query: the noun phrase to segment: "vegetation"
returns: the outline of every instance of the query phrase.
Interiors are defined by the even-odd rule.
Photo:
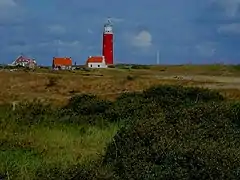
[[[183,66],[148,66],[149,69],[128,69],[121,68],[97,69],[84,69],[72,71],[53,71],[41,68],[37,69],[33,72],[30,71],[26,72],[20,69],[11,72],[10,70],[1,70],[0,73],[1,84],[0,91],[0,103],[7,103],[24,99],[30,100],[35,98],[39,98],[46,101],[59,105],[67,102],[67,100],[74,94],[82,94],[86,93],[95,94],[104,98],[111,100],[116,98],[123,92],[141,91],[156,85],[176,84],[186,86],[196,86],[205,87],[213,89],[218,89],[225,97],[225,95],[233,99],[240,99],[240,82],[240,72],[238,66],[231,66],[215,65],[203,66],[185,65]]]
[[[141,92],[123,93],[113,101],[105,100],[97,96],[84,94],[71,97],[65,105],[57,106],[36,99],[32,101],[21,101],[13,111],[11,106],[6,104],[0,107],[0,126],[1,130],[0,143],[0,176],[7,179],[27,180],[32,179],[110,179],[114,180],[121,179],[229,179],[240,179],[239,171],[240,165],[239,153],[240,147],[238,140],[240,133],[240,102],[230,100],[216,91],[202,88],[165,85],[151,87]]]
[[[123,179],[239,179],[240,162],[239,155],[240,102],[239,79],[240,75],[239,66],[225,66],[221,65],[199,66],[190,65],[178,66],[166,66],[118,65],[112,68],[102,70],[90,69],[82,69],[74,71],[51,71],[47,69],[37,69],[33,72],[20,69],[13,71],[2,69],[0,73],[1,84],[0,107],[0,179],[32,180],[69,179],[108,179],[112,180]],[[205,89],[208,87],[219,91]],[[13,111],[12,103],[16,105]],[[206,87],[200,89],[196,86]]]

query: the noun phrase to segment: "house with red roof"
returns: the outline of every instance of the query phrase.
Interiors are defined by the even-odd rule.
[[[35,59],[27,57],[23,55],[18,56],[12,63],[13,64],[8,64],[11,66],[21,66],[25,67],[34,68],[36,65],[37,67],[37,61],[36,63]]]
[[[56,70],[61,70],[59,69],[64,70],[71,70],[72,68],[72,61],[71,57],[53,57],[52,66],[53,69]]]
[[[89,56],[86,62],[87,67],[90,68],[106,68],[108,67],[106,63],[105,58],[104,56]]]

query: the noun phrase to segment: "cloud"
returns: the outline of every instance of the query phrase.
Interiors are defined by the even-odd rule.
[[[27,55],[31,54],[44,63],[55,54],[57,47],[61,50],[62,55],[70,55],[75,59],[82,61],[91,54],[101,54],[103,25],[108,16],[112,17],[114,28],[114,55],[120,61],[129,63],[141,61],[143,63],[155,62],[156,50],[161,50],[161,63],[182,63],[186,62],[190,59],[195,62],[199,62],[203,59],[209,62],[214,62],[213,59],[218,58],[222,58],[231,61],[239,62],[239,49],[240,43],[239,28],[240,6],[240,0],[186,0],[178,1],[174,0],[164,1],[153,0],[149,1],[144,0],[134,1],[129,1],[125,0],[121,1],[108,2],[111,7],[106,11],[106,0],[94,1],[93,0],[85,1],[71,0],[71,2],[63,0],[43,0],[39,1],[27,0],[0,0],[0,32],[1,36],[0,47],[0,54],[3,59],[9,59],[22,51]],[[55,39],[61,39],[58,43],[54,42]],[[58,10],[64,8],[64,12]]]
[[[0,24],[2,25],[6,24],[10,24],[14,22],[18,22],[20,20],[22,13],[23,12],[21,7],[13,0],[0,0]]]
[[[151,33],[145,30],[143,30],[140,32],[132,38],[131,42],[133,46],[143,48],[147,48],[151,46],[152,44],[152,37]]]
[[[240,23],[234,23],[230,24],[226,24],[222,25],[218,28],[218,33],[223,34],[240,34]]]
[[[13,0],[0,0],[0,7],[1,9],[6,8],[16,7],[17,5],[15,1]]]
[[[53,40],[55,41],[47,42],[39,43],[38,46],[41,47],[60,47],[69,48],[73,48],[81,46],[81,43],[78,41],[77,40],[73,41],[67,41],[57,40]]]
[[[23,53],[27,53],[31,51],[33,47],[33,46],[28,45],[24,44],[26,45],[21,45],[15,44],[17,45],[12,45],[7,47],[5,51],[7,52],[14,53],[18,53],[19,54],[25,52]]]
[[[55,24],[57,25],[52,25],[48,27],[50,33],[57,34],[62,34],[66,33],[66,31],[65,27],[64,27],[60,25],[59,25]]]
[[[87,31],[89,34],[93,34],[94,33],[92,29],[88,28]]]
[[[214,42],[203,42],[195,46],[196,49],[199,55],[203,57],[210,57],[214,56],[216,52],[216,48],[217,44]]]
[[[222,10],[223,8],[225,12],[228,17],[235,17],[237,14],[239,10],[240,2],[240,0],[212,0],[212,2],[216,4],[222,8]]]
[[[49,49],[56,50],[57,48],[61,48],[61,50],[65,52],[66,51],[72,51],[75,49],[81,49],[81,43],[78,41],[71,41],[53,40],[55,41],[47,42],[43,42],[36,44],[31,44],[24,42],[19,43],[17,44],[11,45],[5,48],[6,53],[7,52],[16,53],[20,53],[25,52],[23,53],[28,53],[37,49]]]

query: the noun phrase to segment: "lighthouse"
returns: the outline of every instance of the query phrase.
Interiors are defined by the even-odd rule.
[[[103,37],[102,57],[103,55],[105,58],[106,64],[108,65],[112,65],[113,63],[113,27],[112,23],[109,18],[107,22],[107,23],[104,24]]]

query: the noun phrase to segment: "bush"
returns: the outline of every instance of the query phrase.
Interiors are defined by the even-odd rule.
[[[134,77],[129,75],[125,78],[129,81],[131,81],[135,80],[136,77]]]
[[[79,124],[102,125],[100,126],[106,125],[108,124],[106,119],[104,119],[104,115],[107,110],[111,107],[111,102],[109,101],[101,100],[96,97],[96,96],[92,95],[88,95],[84,94],[85,95],[76,95],[72,97],[69,101],[67,105],[60,110],[60,117],[59,117],[62,122],[65,122]]]
[[[65,109],[71,110],[72,113],[79,115],[90,115],[101,114],[105,112],[111,105],[111,102],[103,100],[98,99],[96,96],[92,95],[88,95],[84,94],[85,95],[78,95],[74,96],[70,99],[68,103],[65,107]]]
[[[228,112],[229,105],[221,103],[203,103],[193,107],[185,108],[178,111],[166,114],[158,111],[155,115],[143,120],[140,116],[138,121],[130,126],[124,127],[118,132],[107,148],[104,162],[113,166],[116,177],[120,179],[239,179],[240,157],[238,156],[239,146],[238,139],[240,136],[239,130],[233,125]]]
[[[115,65],[108,65],[108,68],[115,68]]]
[[[48,79],[48,81],[46,85],[46,88],[54,87],[55,86],[59,83],[60,77],[58,76],[49,76]]]
[[[12,110],[12,106],[9,104],[0,104],[0,119],[8,117],[10,115],[11,115]]]
[[[43,180],[41,179],[48,180],[80,180],[84,179],[89,180],[112,180],[112,173],[106,167],[106,169],[101,166],[102,165],[101,161],[93,161],[83,164],[79,164],[73,165],[67,168],[68,169],[63,169],[57,165],[53,168],[47,169],[39,169],[36,173],[36,180]]]
[[[240,102],[235,102],[237,103],[232,103],[230,108],[228,112],[229,112],[229,117],[230,115],[232,120],[233,118],[233,123],[234,123],[240,127]]]
[[[146,65],[132,65],[132,67],[130,68],[135,69],[150,69],[150,67]]]
[[[138,93],[134,92],[135,93],[124,93],[119,97],[116,100],[111,107],[105,114],[106,119],[107,119],[111,122],[122,122],[126,124],[135,123],[133,122],[139,118],[137,117],[146,117],[153,110],[157,111],[160,107],[156,107],[156,104],[153,103],[147,99],[145,99],[142,93]],[[154,108],[151,107],[155,106],[154,107]]]
[[[222,96],[217,92],[210,90],[206,89],[196,88],[177,86],[162,85],[160,86],[155,86],[150,88],[146,90],[142,93],[125,93],[118,97],[111,107],[106,113],[106,117],[112,122],[117,121],[135,122],[136,117],[140,116],[144,118],[148,116],[154,111],[158,111],[162,109],[165,109],[170,112],[175,111],[176,108],[182,107],[186,107],[203,102],[210,102],[214,101],[219,102],[224,100],[223,96]]]
[[[166,108],[174,106],[187,106],[201,102],[222,101],[224,100],[224,98],[219,92],[212,90],[195,87],[172,86],[170,86],[172,85],[165,85],[161,86],[154,86],[148,89],[143,92],[145,98],[149,99],[152,101],[154,101],[163,107],[167,107]]]
[[[56,122],[66,123],[83,124],[99,125],[103,126],[108,124],[108,122],[122,122],[126,123],[135,122],[139,117],[146,118],[154,112],[164,109],[171,112],[177,108],[191,106],[200,102],[221,101],[224,99],[218,92],[197,88],[187,88],[179,86],[169,86],[166,85],[162,86],[156,86],[148,89],[142,93],[123,93],[114,103],[106,100],[102,100],[95,96],[86,94],[80,95],[76,95],[71,98],[66,106],[58,108],[54,108],[49,104],[43,103],[37,100],[22,102],[18,105],[14,113],[14,117],[19,122],[24,122],[28,124],[40,123],[46,120]]]
[[[48,122],[52,119],[48,117],[54,117],[52,116],[56,115],[56,109],[53,108],[50,104],[42,102],[39,100],[36,99],[32,101],[24,101],[17,104],[15,109],[13,112],[13,118],[17,121],[15,122],[28,125],[32,125],[42,123],[47,120]]]

